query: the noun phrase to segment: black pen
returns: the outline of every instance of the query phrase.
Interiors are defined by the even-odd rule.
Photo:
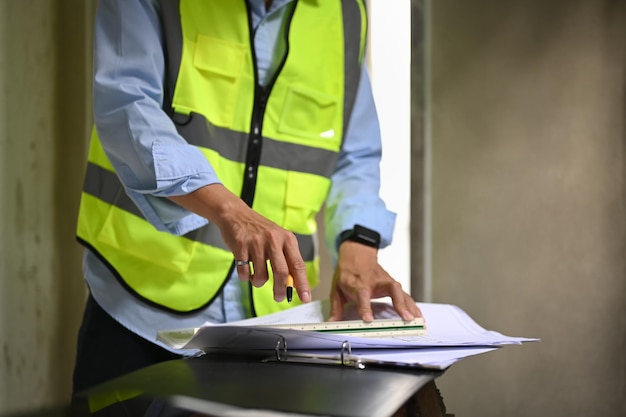
[[[293,278],[290,273],[287,278],[286,289],[286,296],[288,303],[291,303],[293,296]]]

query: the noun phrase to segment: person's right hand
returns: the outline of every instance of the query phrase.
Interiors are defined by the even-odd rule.
[[[293,277],[294,286],[301,301],[310,302],[311,293],[306,274],[306,266],[301,256],[295,235],[252,210],[244,201],[220,184],[211,184],[186,195],[170,197],[171,200],[191,211],[206,218],[218,226],[225,242],[233,253],[236,260],[249,260],[252,265],[252,275],[249,265],[236,266],[240,279],[251,282],[255,287],[260,287],[268,281],[269,277],[267,262],[270,262],[274,278],[274,299],[279,302],[285,298],[287,280],[290,273]]]

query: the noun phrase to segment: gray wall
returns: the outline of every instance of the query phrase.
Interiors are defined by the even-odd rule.
[[[82,0],[0,0],[0,318],[0,413],[50,406],[69,400],[71,373],[77,327],[79,322],[85,293],[80,271],[80,249],[74,238],[76,212],[82,179],[85,145],[90,118],[87,75],[91,58],[86,46],[91,44],[89,32],[85,31],[90,18],[91,3]]]
[[[432,0],[432,34],[430,71],[432,75],[432,260],[434,301],[460,305],[483,326],[513,335],[540,337],[542,342],[502,350],[466,360],[453,366],[438,382],[450,412],[463,416],[626,416],[626,383],[625,174],[625,81],[626,9],[624,0],[509,0],[480,0],[472,1]]]

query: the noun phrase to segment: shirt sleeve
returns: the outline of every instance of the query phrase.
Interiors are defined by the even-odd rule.
[[[326,243],[331,253],[331,257],[336,261],[337,237],[342,231],[350,229],[356,224],[375,230],[381,234],[381,248],[391,244],[396,214],[388,210],[380,195],[380,163],[382,155],[382,148],[379,123],[368,74],[364,64],[354,106],[336,169],[331,178],[332,182],[326,205],[325,217]]]
[[[197,147],[190,145],[178,134],[174,125],[162,108],[165,66],[158,6],[156,0],[100,0],[96,14],[94,41],[94,119],[98,136],[107,155],[128,194],[144,215],[146,219],[158,229],[176,234],[182,234],[206,224],[207,220],[182,208],[165,197],[187,194],[206,185],[219,182],[216,174],[208,161]]]

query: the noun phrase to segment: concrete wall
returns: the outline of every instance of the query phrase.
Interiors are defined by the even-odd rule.
[[[80,249],[74,238],[76,212],[82,179],[85,143],[90,118],[87,74],[90,60],[85,45],[90,44],[90,34],[85,32],[91,3],[80,0],[0,0],[0,237],[0,404],[0,413],[51,406],[68,401],[77,325],[80,320],[85,291],[80,272]]]
[[[432,280],[434,301],[460,305],[483,326],[513,335],[540,337],[543,342],[510,348],[468,359],[452,367],[438,382],[450,412],[463,416],[626,416],[626,313],[625,104],[626,1],[601,0],[479,0],[473,1],[435,0],[431,2],[431,42],[430,46],[432,154]]]

